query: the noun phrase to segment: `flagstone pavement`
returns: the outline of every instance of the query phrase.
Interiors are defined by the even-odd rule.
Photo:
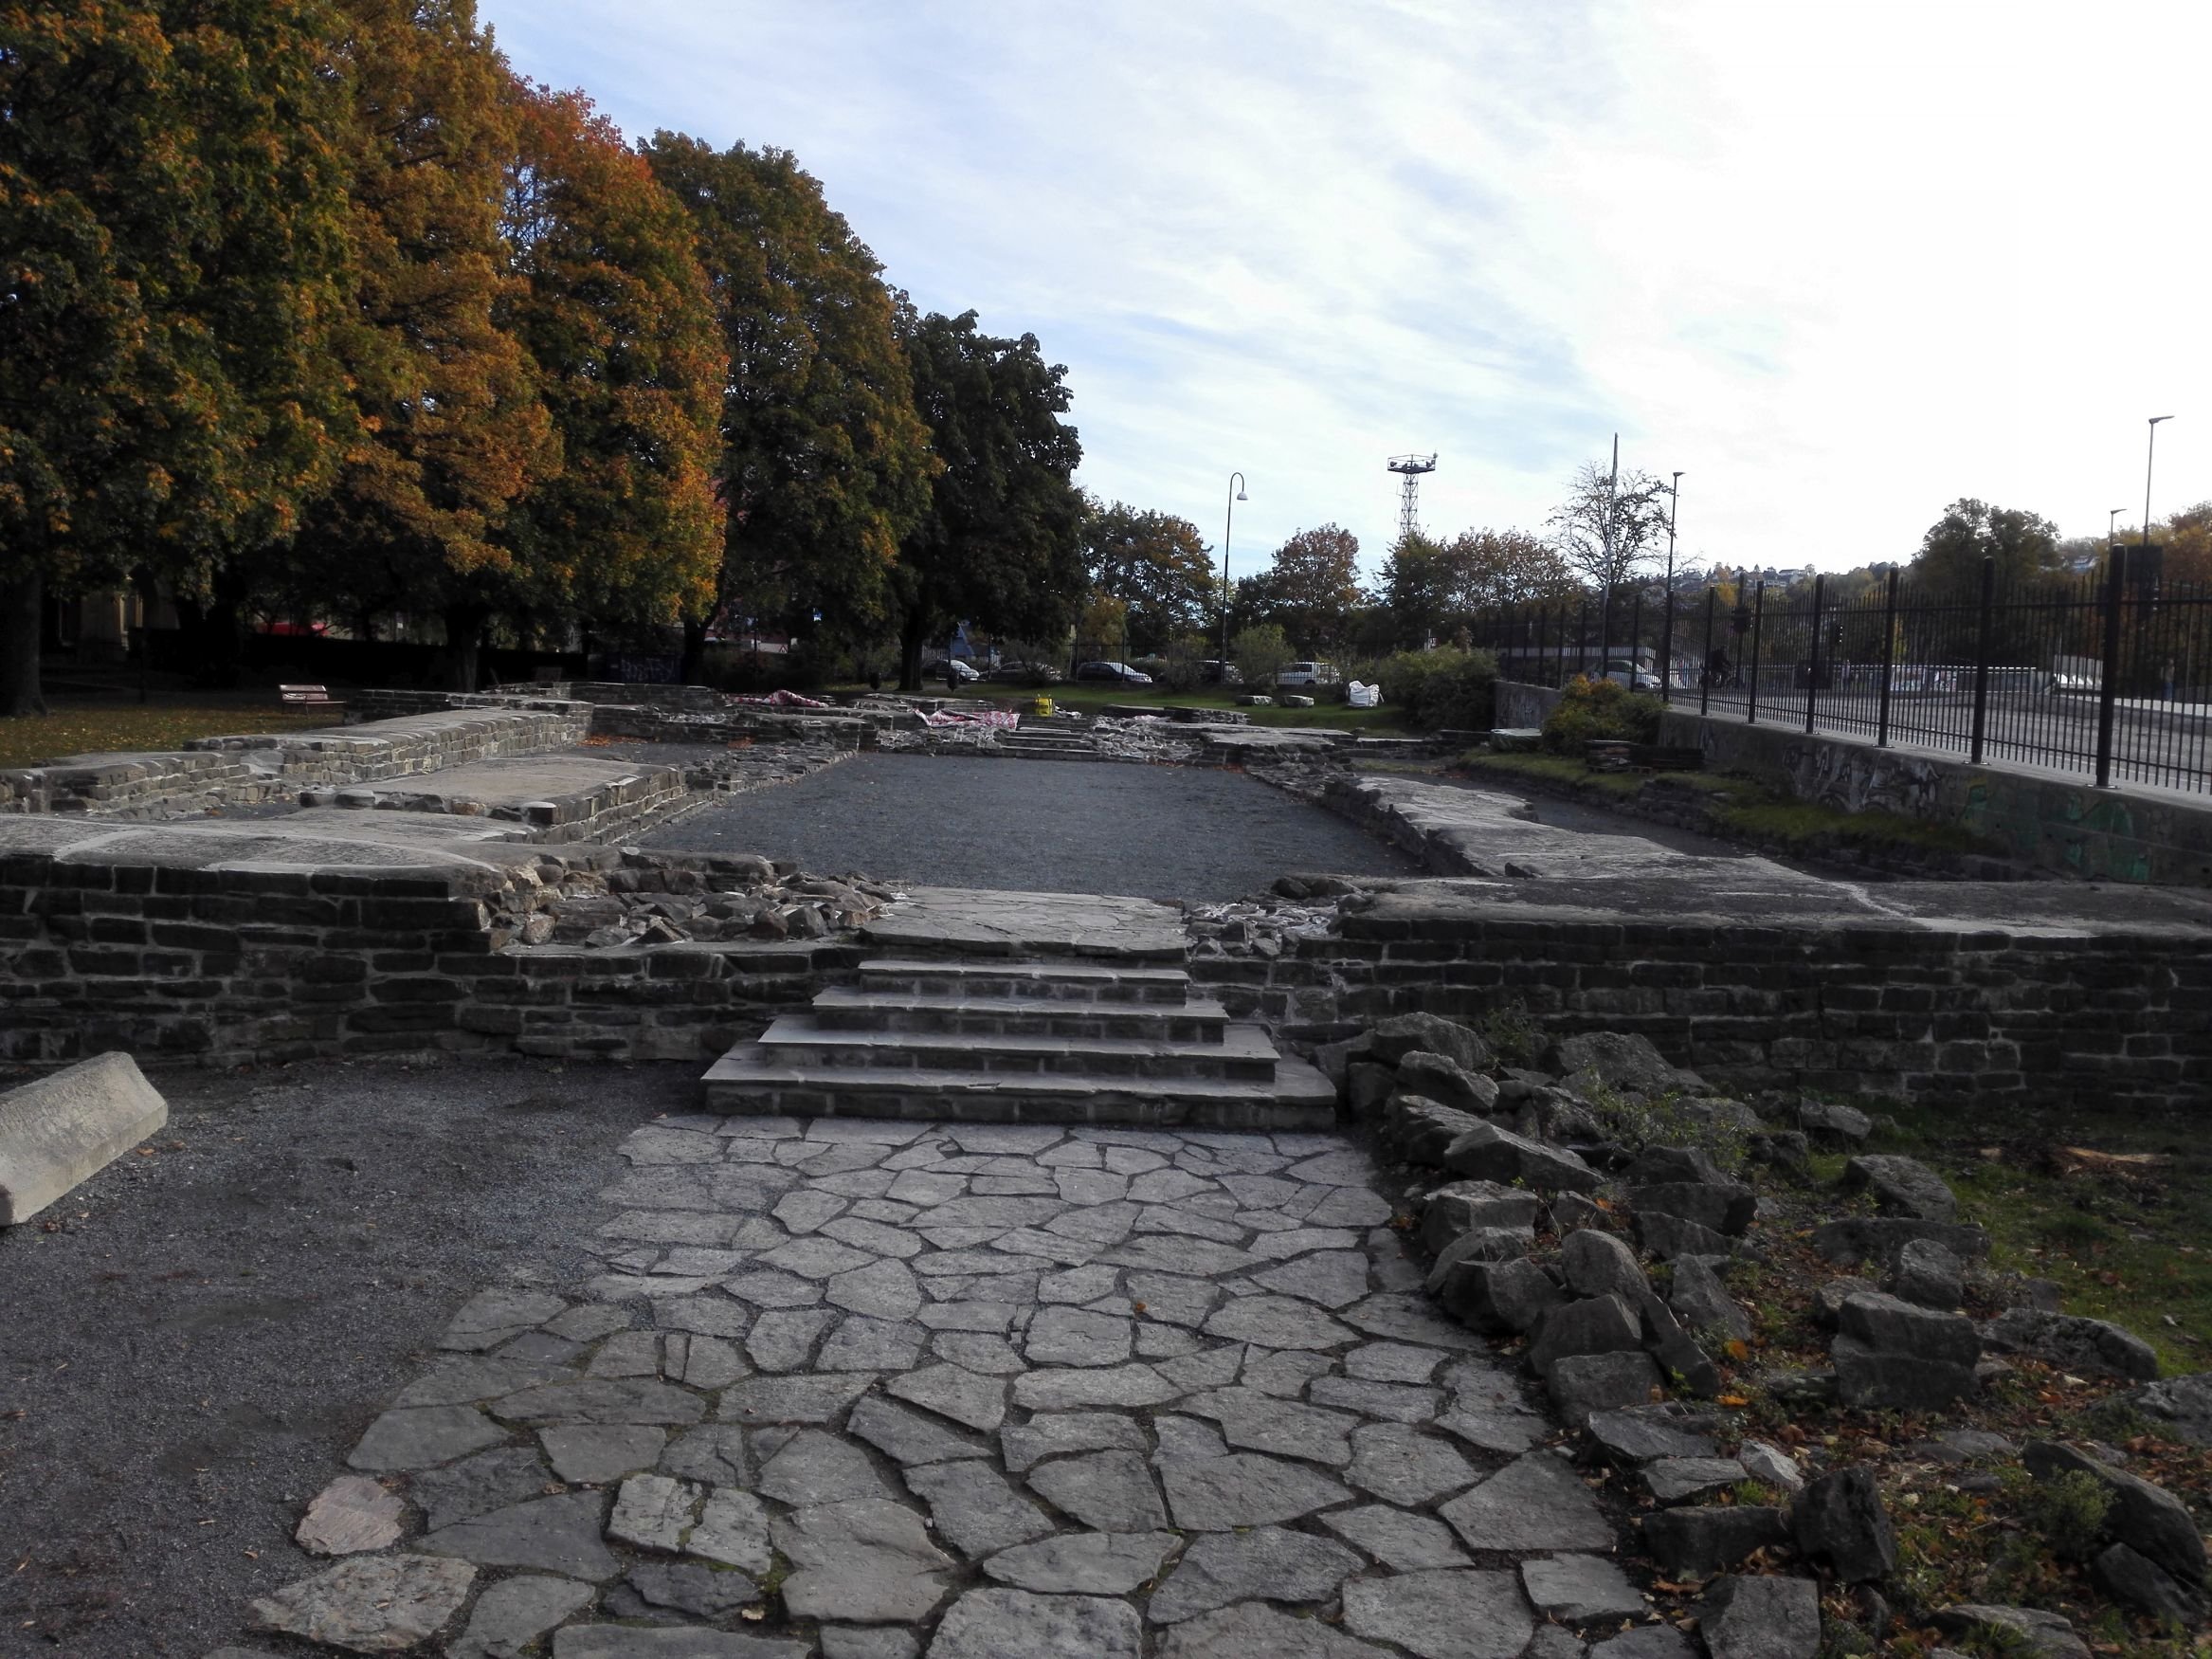
[[[1611,1558],[1618,1528],[1546,1437],[1551,1426],[1491,1346],[1431,1310],[1367,1155],[1342,1137],[693,1117],[662,1118],[626,1139],[630,1173],[599,1195],[596,1278],[559,1290],[520,1280],[472,1298],[441,1340],[442,1354],[368,1430],[308,1524],[355,1553],[251,1607],[249,1627],[362,1651],[408,1648],[487,1659],[539,1643],[557,1659],[889,1659],[1028,1656],[1503,1659],[1579,1655],[1584,1646],[1542,1612],[1620,1625],[1646,1609]]]

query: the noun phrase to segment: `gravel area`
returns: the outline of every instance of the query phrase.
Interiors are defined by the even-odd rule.
[[[705,810],[644,837],[650,847],[671,850],[746,851],[798,859],[809,871],[861,871],[884,882],[1005,890],[1101,893],[1162,899],[1226,900],[1262,889],[1286,871],[1324,871],[1351,875],[1419,875],[1410,859],[1341,819],[1242,775],[1211,769],[873,754],[781,787]]]
[[[639,1123],[697,1103],[696,1065],[590,1067],[515,1062],[435,1066],[322,1063],[227,1073],[153,1072],[172,1109],[171,1128],[34,1220],[0,1237],[0,1657],[200,1655],[232,1636],[245,1600],[323,1565],[292,1545],[290,1529],[384,1401],[423,1365],[429,1343],[471,1293],[522,1275],[567,1281],[589,1260],[576,1248],[595,1191],[625,1168],[613,1149]]]

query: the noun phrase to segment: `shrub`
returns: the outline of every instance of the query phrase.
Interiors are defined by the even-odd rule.
[[[1495,685],[1497,676],[1496,658],[1488,651],[1441,647],[1427,650],[1397,652],[1380,664],[1377,672],[1386,703],[1396,708],[1403,723],[1415,730],[1456,729],[1487,731],[1495,722]]]
[[[2028,1494],[2029,1522],[2056,1555],[2066,1559],[2088,1559],[2101,1539],[2112,1496],[2107,1486],[2086,1471],[2070,1470],[2050,1481],[2039,1482]]]
[[[1292,658],[1291,648],[1281,628],[1273,623],[1244,629],[1237,633],[1231,645],[1232,657],[1242,675],[1244,687],[1251,691],[1272,694],[1277,675]]]
[[[1588,742],[1609,740],[1648,744],[1656,742],[1664,703],[1650,693],[1633,693],[1615,681],[1575,677],[1565,688],[1561,699],[1549,715],[1542,727],[1545,746],[1558,753],[1580,756]]]

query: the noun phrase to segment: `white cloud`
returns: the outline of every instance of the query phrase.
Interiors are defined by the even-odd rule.
[[[1622,431],[1623,463],[1683,479],[1684,551],[1708,558],[1844,564],[1906,555],[1950,498],[1970,493],[2042,511],[2078,534],[2142,491],[2143,417],[2162,412],[2157,512],[2212,492],[2212,340],[2202,298],[2197,72],[2212,44],[2212,10],[2199,1],[1767,0],[1452,0],[1043,7],[1011,3],[616,6],[611,0],[490,0],[483,12],[523,73],[589,90],[633,135],[661,127],[792,149],[916,302],[1038,337],[1070,370],[1090,488],[1189,517],[1215,538],[1232,467],[1251,481],[1235,534],[1240,571],[1300,525],[1345,522],[1378,559],[1396,528],[1390,453],[1440,450],[1422,513],[1430,528],[1541,523],[1568,474]]]

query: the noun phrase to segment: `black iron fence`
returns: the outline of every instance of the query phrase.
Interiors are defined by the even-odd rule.
[[[2212,793],[2212,586],[2163,582],[2154,561],[2138,581],[2123,548],[2096,574],[2005,584],[1990,560],[1954,583],[1896,571],[1872,588],[1839,593],[1824,575],[1784,588],[1755,582],[1728,602],[1716,588],[1691,596],[1628,592],[1557,605],[1500,609],[1475,636],[1498,653],[1505,677],[1556,686],[1578,674],[1611,677],[1707,715],[1867,737],[1879,746],[1902,743],[2092,774],[2100,788],[2120,780]]]

